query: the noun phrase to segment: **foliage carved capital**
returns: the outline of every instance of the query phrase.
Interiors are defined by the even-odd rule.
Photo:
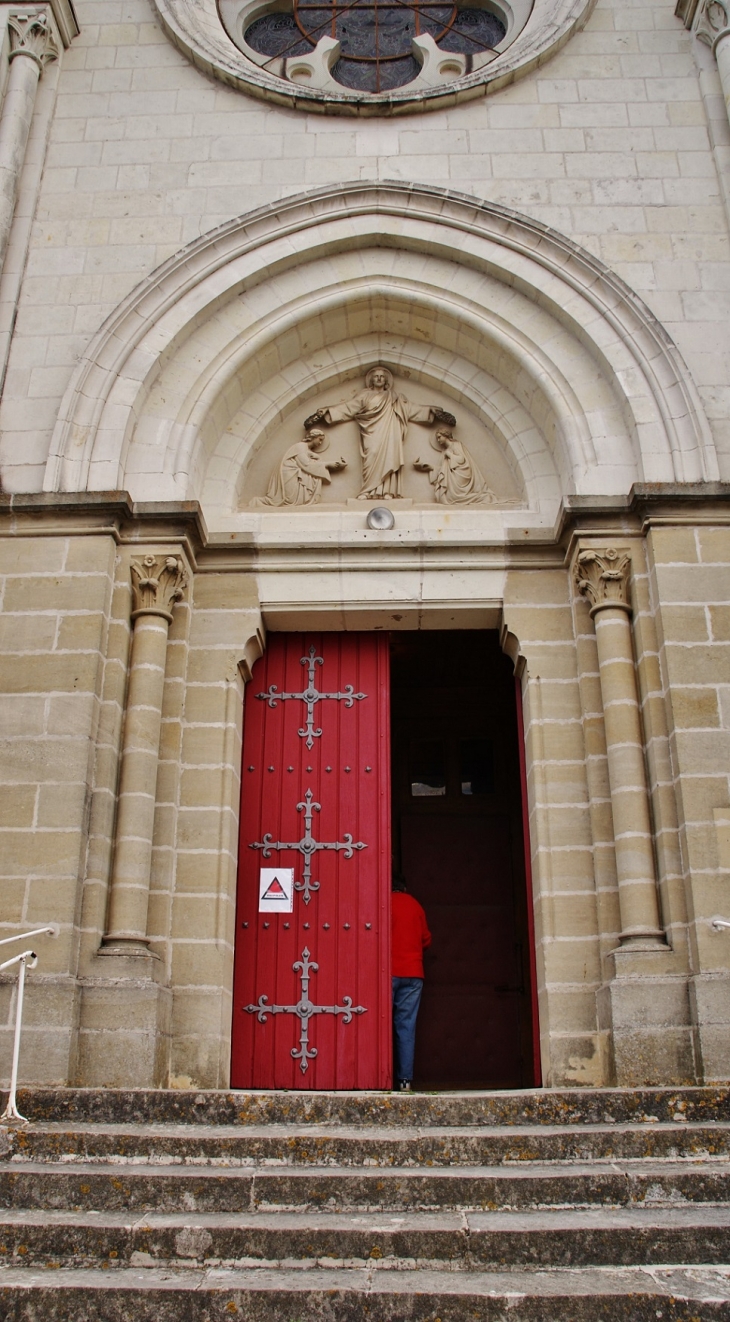
[[[27,11],[19,10],[11,13],[8,19],[8,29],[10,44],[9,61],[21,55],[29,57],[37,63],[41,72],[47,63],[58,58],[59,48],[47,13],[40,11]]]
[[[730,13],[727,0],[700,0],[694,20],[693,29],[697,39],[714,48],[719,40],[730,33]]]
[[[157,615],[171,622],[173,607],[183,596],[189,578],[180,557],[148,554],[132,560],[131,571],[133,602],[132,621],[143,615]]]
[[[618,608],[630,613],[632,609],[629,596],[631,556],[626,552],[608,548],[604,550],[585,549],[578,554],[575,569],[575,578],[577,589],[590,603],[592,617],[603,608]]]

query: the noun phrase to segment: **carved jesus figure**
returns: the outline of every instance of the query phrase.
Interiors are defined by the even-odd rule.
[[[330,425],[353,419],[359,426],[363,476],[363,486],[358,499],[396,499],[401,497],[401,476],[404,463],[404,445],[408,424],[412,422],[433,425],[440,422],[455,426],[455,417],[436,406],[416,406],[395,392],[392,374],[388,369],[379,366],[371,369],[365,379],[365,390],[348,403],[320,408],[304,422],[305,430],[323,423]]]

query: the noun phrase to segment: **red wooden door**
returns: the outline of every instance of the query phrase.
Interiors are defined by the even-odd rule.
[[[245,702],[233,1024],[232,1087],[321,1090],[389,1088],[391,1081],[389,662],[388,638],[380,634],[271,634],[265,654],[255,665]],[[292,912],[272,912],[271,894],[287,893],[291,868],[294,879]]]

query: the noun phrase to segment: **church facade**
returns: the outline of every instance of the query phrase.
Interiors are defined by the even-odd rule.
[[[420,1083],[439,1088],[717,1083],[730,1076],[730,16],[717,0],[486,0],[481,4],[226,0],[2,0],[0,131],[0,713],[0,926],[3,936],[53,924],[27,986],[20,1082],[118,1087],[379,1089],[390,1086],[389,897],[392,868],[425,904],[435,939],[422,1010]],[[16,984],[0,982],[2,1070],[9,1074]]]

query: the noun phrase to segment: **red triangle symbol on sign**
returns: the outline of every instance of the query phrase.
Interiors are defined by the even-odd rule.
[[[262,898],[287,898],[286,893],[277,877],[274,877]]]

